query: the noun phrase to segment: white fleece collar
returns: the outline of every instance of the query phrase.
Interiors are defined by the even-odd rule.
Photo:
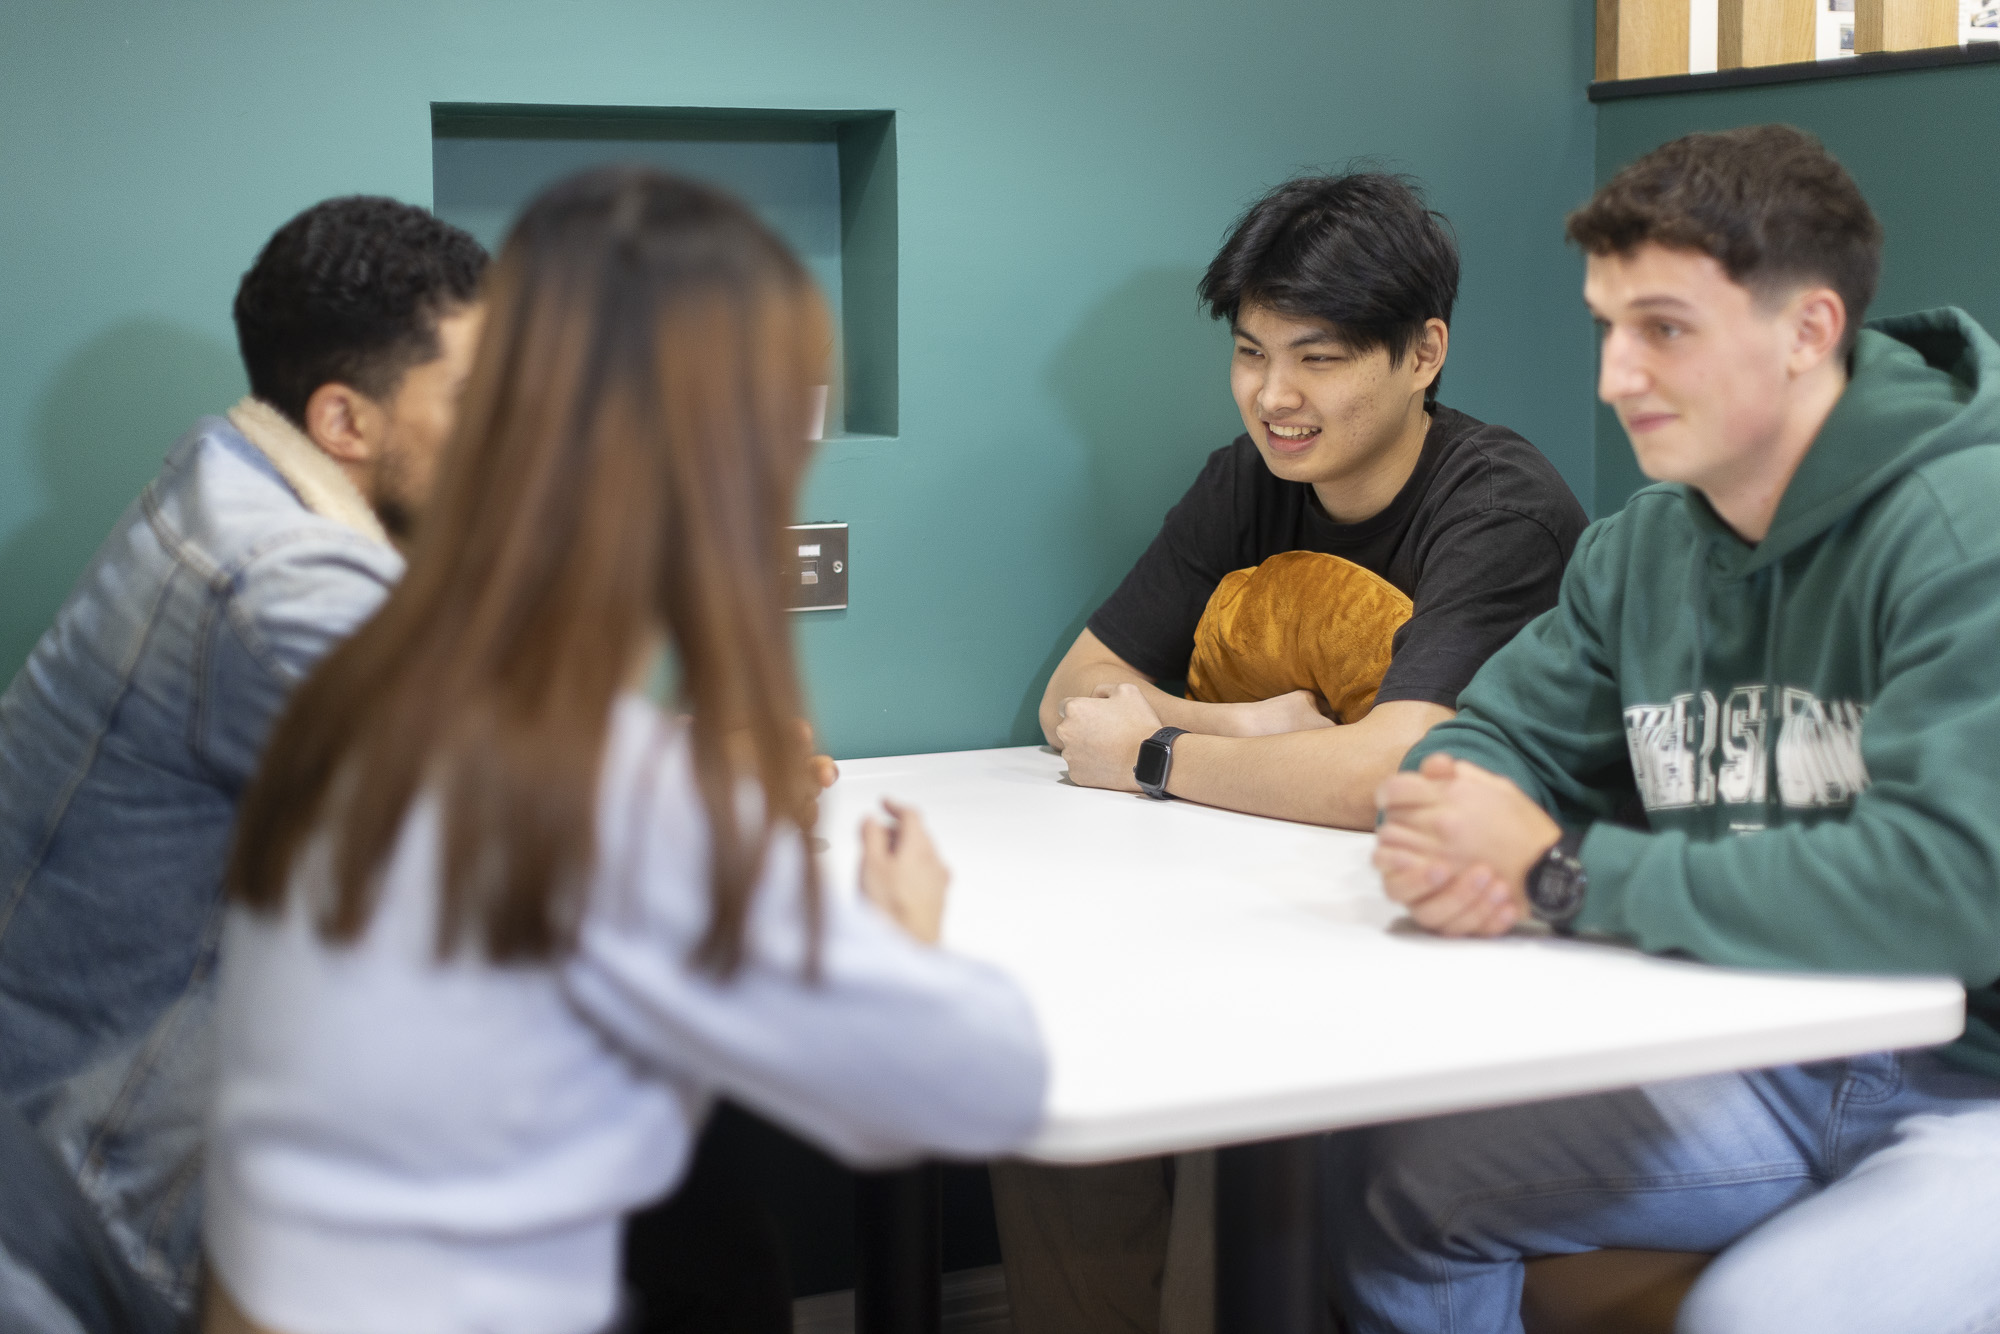
[[[369,504],[338,464],[270,404],[247,395],[227,413],[229,421],[271,462],[309,511],[340,523],[385,547],[393,544]]]

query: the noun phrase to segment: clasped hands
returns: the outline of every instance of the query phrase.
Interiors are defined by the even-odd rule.
[[[1377,789],[1378,841],[1372,858],[1390,898],[1406,907],[1419,926],[1445,936],[1494,936],[1506,933],[1531,915],[1524,882],[1533,864],[1561,837],[1561,827],[1508,779],[1444,754],[1431,754],[1416,771],[1394,774]]]

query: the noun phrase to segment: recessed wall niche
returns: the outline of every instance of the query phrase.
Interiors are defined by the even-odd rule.
[[[712,108],[655,108],[439,103],[432,106],[434,210],[496,250],[520,209],[544,186],[579,169],[616,162],[641,162],[716,185],[742,198],[797,251],[821,285],[840,333],[840,369],[830,393],[826,430],[829,438],[894,436],[898,433],[897,201],[894,112]]]

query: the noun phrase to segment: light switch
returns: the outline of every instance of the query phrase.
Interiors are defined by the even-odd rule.
[[[830,610],[846,609],[848,602],[848,526],[844,523],[822,523],[799,524],[788,528],[793,553],[788,608],[795,611]]]

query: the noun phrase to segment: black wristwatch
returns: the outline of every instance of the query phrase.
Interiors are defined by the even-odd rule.
[[[1525,890],[1534,917],[1559,931],[1566,931],[1580,912],[1587,892],[1588,877],[1579,855],[1585,831],[1573,830],[1566,833],[1533,864],[1526,875]]]
[[[1162,727],[1140,744],[1137,764],[1133,770],[1134,778],[1147,796],[1159,800],[1170,799],[1166,789],[1171,769],[1173,741],[1179,736],[1185,734],[1186,730],[1174,727]]]

